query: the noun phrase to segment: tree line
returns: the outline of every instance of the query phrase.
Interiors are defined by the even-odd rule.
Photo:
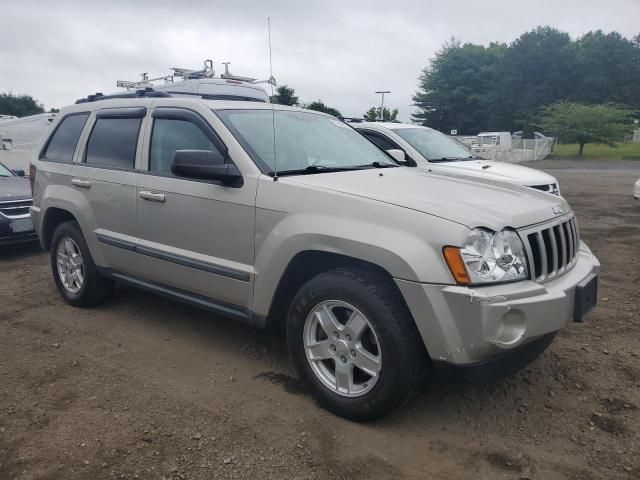
[[[9,93],[0,93],[0,114],[21,117],[42,113],[44,113],[44,106],[32,97],[28,95],[16,95]]]
[[[525,33],[509,44],[493,42],[487,46],[465,43],[453,39],[445,43],[421,74],[414,100],[417,111],[412,117],[413,121],[446,132],[454,128],[466,135],[488,130],[529,130],[542,125],[544,118],[555,112],[544,108],[560,102],[562,106],[608,104],[629,111],[640,110],[640,34],[631,40],[616,32],[605,33],[600,30],[587,33],[573,40],[569,34],[545,25]],[[580,113],[577,108],[571,107],[574,113]]]

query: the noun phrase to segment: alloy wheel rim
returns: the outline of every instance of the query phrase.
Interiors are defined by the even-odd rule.
[[[366,394],[377,384],[382,368],[382,355],[379,341],[372,325],[363,313],[347,302],[335,300],[329,300],[320,303],[312,309],[306,319],[303,331],[303,340],[306,357],[316,377],[332,392],[344,397],[358,397]]]
[[[67,291],[73,294],[77,294],[82,288],[84,281],[84,267],[82,255],[78,246],[74,240],[69,237],[63,237],[58,244],[56,255],[57,267],[58,275],[63,286]]]

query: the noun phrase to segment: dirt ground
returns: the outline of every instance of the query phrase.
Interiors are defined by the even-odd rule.
[[[357,424],[340,419],[317,407],[294,378],[282,338],[216,318],[207,313],[130,288],[120,288],[112,301],[96,309],[82,310],[65,305],[55,290],[46,254],[35,247],[5,249],[0,254],[0,479],[213,479],[217,478],[332,479],[640,479],[640,201],[632,201],[632,184],[640,175],[640,162],[586,162],[555,161],[536,164],[558,177],[564,194],[577,213],[583,236],[603,263],[599,305],[586,324],[573,324],[559,335],[549,349],[527,369],[506,380],[486,387],[436,382],[402,411],[375,423]]]

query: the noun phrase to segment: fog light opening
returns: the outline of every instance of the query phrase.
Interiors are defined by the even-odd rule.
[[[526,329],[526,324],[524,316],[521,311],[513,310],[506,313],[502,318],[496,332],[496,343],[499,345],[507,346],[516,344],[521,340],[525,333]]]

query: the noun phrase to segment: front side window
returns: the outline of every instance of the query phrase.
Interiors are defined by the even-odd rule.
[[[378,134],[370,132],[364,132],[364,135],[379,147],[384,150],[397,149],[398,147],[392,143],[389,139]]]
[[[2,164],[0,162],[0,177],[9,177],[13,176],[13,173],[7,168]]]
[[[438,162],[462,160],[468,160],[473,158],[470,152],[461,144],[442,133],[432,129],[426,128],[400,128],[392,130],[398,135],[424,156],[428,160],[434,162]]]
[[[112,167],[126,169],[134,169],[138,136],[142,118],[99,117],[96,121],[87,144],[85,161],[89,165]]]
[[[49,141],[43,156],[44,160],[59,162],[71,162],[81,133],[89,116],[89,112],[80,114],[72,114],[64,118],[58,126]]]
[[[258,109],[252,110],[231,109],[215,111],[264,173],[273,174],[277,167],[278,174],[295,173],[302,171],[346,170],[378,166],[398,166],[392,159],[348,125],[332,117],[308,112]]]
[[[207,150],[218,154],[220,164],[224,163],[225,157],[220,153],[202,130],[196,125],[188,120],[156,118],[153,124],[149,161],[149,170],[153,172],[165,174],[171,174],[171,166],[175,152],[178,150]]]

